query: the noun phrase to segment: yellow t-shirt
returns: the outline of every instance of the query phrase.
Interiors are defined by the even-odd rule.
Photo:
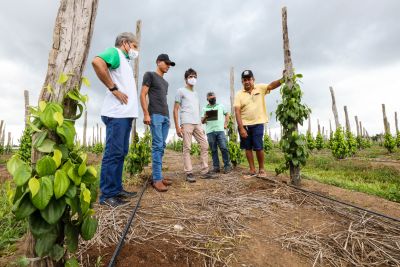
[[[270,90],[268,90],[268,84],[255,84],[254,89],[250,92],[246,92],[244,88],[243,88],[235,94],[234,107],[240,107],[242,121],[244,126],[259,124],[263,124],[268,122],[268,118],[266,106],[265,101],[265,95],[270,93]]]

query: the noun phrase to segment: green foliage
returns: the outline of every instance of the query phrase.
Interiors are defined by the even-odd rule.
[[[92,153],[93,153],[97,155],[102,154],[104,151],[104,145],[101,143],[97,143],[92,147],[92,151],[91,149]]]
[[[135,174],[140,174],[143,170],[143,168],[149,164],[151,160],[151,136],[150,131],[146,131],[143,137],[136,139],[139,141],[132,142],[130,146],[128,154],[125,160],[125,169],[131,176]]]
[[[272,149],[273,148],[273,144],[271,139],[268,134],[264,134],[263,147],[265,153],[269,153]]]
[[[357,150],[358,146],[357,141],[353,134],[349,131],[346,131],[346,140],[348,147],[349,150],[348,155],[350,156],[354,156]]]
[[[393,153],[394,152],[397,145],[396,143],[396,139],[389,133],[386,133],[384,136],[384,144],[383,142],[384,147],[388,150],[389,153]]]
[[[338,159],[342,159],[346,158],[349,154],[349,150],[348,143],[346,142],[344,134],[342,128],[339,126],[336,130],[332,139],[331,140],[331,150],[334,157]]]
[[[30,164],[31,160],[31,155],[32,139],[33,129],[32,131],[31,127],[27,126],[24,131],[22,136],[20,140],[20,145],[19,149],[17,153],[23,161],[29,164]]]
[[[191,155],[199,156],[201,152],[201,149],[199,144],[197,143],[192,143],[191,147],[190,154]]]
[[[276,173],[279,174],[290,168],[290,165],[297,167],[301,165],[305,165],[309,154],[307,148],[307,144],[305,136],[301,134],[299,134],[297,130],[298,124],[303,124],[304,120],[308,118],[309,114],[311,113],[311,109],[305,105],[301,103],[302,97],[302,92],[296,78],[301,78],[302,74],[298,74],[292,76],[291,81],[285,80],[281,90],[282,101],[278,106],[276,112],[277,121],[279,120],[283,128],[283,133],[281,141],[281,147],[284,154],[284,162],[276,169]],[[292,86],[287,85],[292,81]]]
[[[318,131],[315,141],[315,146],[317,150],[320,150],[324,148],[325,146],[323,137],[321,133],[319,132]]]
[[[12,190],[10,181],[8,181],[3,184],[0,184],[0,247],[0,257],[6,255],[10,254],[17,249],[13,243],[17,240],[26,232],[27,228],[27,221],[25,220],[16,221],[16,219],[12,212],[13,203],[10,200],[13,188]]]
[[[400,131],[398,131],[396,135],[396,144],[399,149],[400,147]]]
[[[228,129],[228,139],[229,137],[228,146],[228,150],[230,159],[233,166],[235,167],[240,164],[243,160],[243,156],[242,152],[240,148],[240,144],[237,142],[237,138],[238,138],[236,129],[234,129],[233,116],[230,116],[227,127]]]
[[[172,150],[179,152],[182,152],[183,150],[183,141],[182,139],[178,139],[178,140],[171,142],[167,144],[166,148]]]
[[[370,148],[372,144],[371,140],[366,138],[360,137],[362,136],[358,136],[356,137],[357,147],[359,149],[363,149]]]
[[[83,239],[91,238],[97,227],[97,220],[93,217],[94,211],[91,207],[97,197],[98,177],[96,169],[91,166],[87,166],[87,157],[85,153],[76,151],[74,147],[75,129],[75,120],[64,118],[62,105],[56,103],[40,101],[38,108],[31,108],[31,113],[33,120],[29,122],[34,134],[33,147],[42,152],[33,169],[16,154],[7,162],[7,169],[13,177],[16,187],[11,197],[13,205],[12,210],[17,219],[24,220],[29,219],[29,227],[36,241],[35,252],[40,257],[48,256],[55,261],[60,261],[67,251],[71,253],[75,252],[78,244],[79,234]],[[86,98],[74,90],[73,96],[83,104]],[[77,103],[80,110],[82,105]]]
[[[312,132],[307,132],[306,137],[307,144],[307,148],[311,151],[315,148],[316,148],[316,144],[314,139],[311,133]]]

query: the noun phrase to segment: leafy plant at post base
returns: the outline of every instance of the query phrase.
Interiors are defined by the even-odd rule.
[[[332,131],[330,131],[330,134],[329,139],[327,143],[327,147],[330,149],[332,149],[332,143],[334,139],[334,132]]]
[[[147,130],[142,138],[138,138],[137,141],[133,142],[130,146],[128,154],[125,160],[125,169],[131,176],[135,174],[140,174],[143,170],[143,168],[149,164],[151,160],[151,138],[150,131]]]
[[[311,133],[312,132],[307,132],[306,134],[307,148],[311,151],[316,148],[316,144],[314,139]]]
[[[243,156],[242,152],[240,148],[240,144],[237,142],[237,138],[236,129],[234,129],[233,116],[230,116],[230,120],[229,118],[227,129],[228,127],[228,139],[229,137],[228,146],[228,150],[230,159],[233,166],[235,167],[240,164],[243,160]]]
[[[386,133],[384,136],[384,144],[383,144],[386,149],[387,149],[389,153],[393,153],[397,145],[396,143],[396,139],[389,133]]]
[[[75,128],[74,124],[82,113],[87,97],[80,94],[78,89],[67,92],[67,96],[76,101],[80,113],[72,119],[64,118],[63,107],[57,103],[40,101],[39,106],[30,110],[32,120],[28,120],[34,135],[32,146],[41,153],[35,165],[31,167],[16,154],[7,162],[7,169],[13,177],[16,186],[11,198],[13,205],[12,210],[18,220],[29,220],[29,229],[35,240],[35,251],[37,256],[42,257],[48,256],[55,261],[61,261],[67,251],[73,254],[77,249],[79,236],[86,240],[92,238],[97,228],[97,220],[93,217],[94,211],[91,207],[97,197],[98,177],[96,169],[92,166],[87,166],[87,155],[74,149]],[[67,81],[63,79],[63,84]]]
[[[283,82],[280,92],[282,97],[282,102],[278,105],[276,113],[277,120],[279,120],[283,128],[281,143],[281,148],[284,154],[284,162],[281,163],[279,167],[275,169],[276,173],[279,174],[289,169],[291,164],[295,167],[304,166],[309,155],[308,151],[306,138],[303,134],[299,134],[297,128],[299,123],[301,126],[306,118],[307,119],[312,110],[309,107],[301,103],[302,97],[302,92],[297,80],[298,78],[302,78],[302,74],[294,74],[292,78],[285,78],[286,80],[280,82]],[[289,79],[291,79],[292,87],[288,85]]]
[[[104,145],[101,143],[96,143],[92,148],[92,153],[93,153],[97,155],[102,154],[104,150]]]
[[[346,131],[346,141],[348,145],[349,151],[349,156],[354,156],[357,150],[358,145],[357,142],[356,138],[354,136],[350,131]]]
[[[349,150],[348,143],[346,142],[344,134],[342,128],[339,126],[336,130],[332,139],[331,144],[331,150],[334,157],[338,159],[342,159],[346,158],[349,154]]]
[[[31,127],[27,126],[24,131],[22,136],[20,140],[20,145],[19,149],[17,153],[23,161],[29,164],[30,164],[31,160],[31,155],[32,139],[33,129],[32,131]]]
[[[396,144],[399,149],[400,147],[400,131],[398,131],[396,135]]]
[[[324,142],[324,140],[322,134],[319,132],[318,131],[315,141],[315,146],[317,150],[320,150],[324,148],[325,147]]]
[[[191,155],[199,156],[201,152],[200,145],[197,143],[192,143],[191,147],[190,154]]]
[[[264,136],[263,145],[263,149],[265,153],[269,153],[272,149],[273,148],[273,144],[271,139],[268,134],[265,134]]]

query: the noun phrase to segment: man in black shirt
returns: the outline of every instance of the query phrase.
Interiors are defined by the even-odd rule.
[[[172,185],[171,181],[162,176],[162,161],[170,124],[167,100],[168,88],[168,82],[163,78],[164,74],[168,72],[170,66],[175,66],[175,63],[170,60],[168,54],[160,54],[156,59],[157,68],[155,72],[146,72],[143,77],[142,89],[140,97],[140,100],[144,116],[144,124],[150,125],[152,136],[152,184],[155,189],[160,192],[164,192],[167,191],[167,185]],[[149,102],[147,105],[146,96],[148,96]]]

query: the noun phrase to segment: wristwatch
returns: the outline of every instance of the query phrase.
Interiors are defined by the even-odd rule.
[[[118,87],[114,84],[115,85],[111,88],[108,89],[111,91],[111,92],[119,90],[118,89]]]

